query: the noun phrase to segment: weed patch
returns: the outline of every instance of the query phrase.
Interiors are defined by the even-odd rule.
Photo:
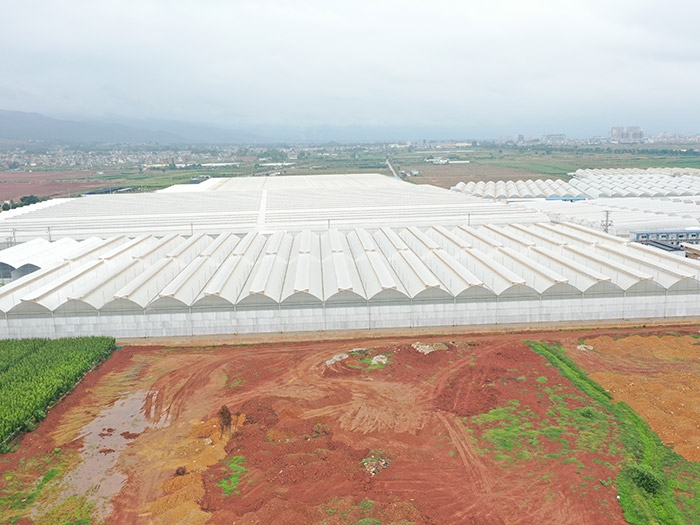
[[[20,460],[20,465],[15,471],[6,471],[2,473],[3,481],[0,487],[0,523],[13,523],[23,517],[36,502],[46,502],[55,497],[59,487],[58,483],[76,457],[72,454],[65,454],[60,449],[56,449],[50,453],[38,458],[33,458],[26,462]],[[34,473],[38,471],[43,473],[38,479]]]
[[[39,518],[34,521],[35,525],[53,525],[58,524],[83,525],[89,525],[94,522],[94,505],[88,502],[86,496],[76,496],[74,495],[69,497],[64,501]]]
[[[238,486],[242,476],[248,469],[242,465],[246,459],[242,456],[235,456],[226,463],[231,471],[231,475],[227,478],[220,480],[218,484],[222,489],[227,497],[231,495],[232,493],[239,494]]]

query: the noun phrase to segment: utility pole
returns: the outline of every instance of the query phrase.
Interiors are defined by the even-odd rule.
[[[612,222],[609,217],[611,211],[607,210],[605,212],[605,219],[602,223],[603,229],[606,234],[609,233],[609,229],[611,225],[612,227]]]

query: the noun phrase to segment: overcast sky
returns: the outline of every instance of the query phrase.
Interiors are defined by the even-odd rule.
[[[640,125],[648,132],[700,133],[700,2],[627,0],[450,0],[346,0],[248,1],[226,0],[23,0],[4,1],[0,23],[0,107],[61,117],[157,118],[215,124],[238,129],[260,126],[352,126],[459,130],[464,137],[484,138],[515,134],[565,133],[574,138],[606,134],[612,125]]]

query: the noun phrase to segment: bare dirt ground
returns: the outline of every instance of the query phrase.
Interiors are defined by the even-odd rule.
[[[12,172],[0,172],[0,200],[19,200],[22,196],[35,195],[41,197],[58,197],[74,195],[90,189],[104,187],[106,183],[93,180],[95,176],[95,171],[55,171],[21,172],[10,171]]]
[[[580,452],[567,461],[532,458],[511,464],[480,448],[469,419],[516,399],[532,413],[544,418],[551,407],[541,394],[543,384],[573,399],[579,393],[524,343],[525,339],[557,342],[574,351],[583,335],[597,348],[612,336],[665,334],[670,330],[697,333],[697,326],[687,325],[672,328],[664,327],[542,332],[369,338],[348,340],[207,346],[125,346],[51,410],[37,430],[23,437],[17,451],[0,457],[0,497],[20,477],[37,480],[52,466],[61,472],[24,511],[0,511],[0,522],[22,515],[19,523],[50,523],[62,510],[61,519],[76,515],[69,504],[77,494],[93,509],[94,522],[148,524],[238,524],[361,523],[542,523],[575,524],[624,523],[613,486],[596,482],[615,477],[618,458],[609,452]],[[225,404],[234,415],[230,434],[219,430],[217,411]],[[228,497],[220,484],[232,476],[231,460],[245,468]],[[442,344],[429,354],[419,353],[411,344],[417,341]],[[646,370],[637,360],[634,369]]]
[[[455,164],[435,165],[427,163],[422,163],[417,165],[403,166],[400,169],[410,172],[410,170],[420,170],[421,176],[411,177],[409,180],[417,184],[429,184],[449,189],[459,182],[482,181],[542,179],[555,178],[545,175],[540,175],[524,169],[491,165],[474,162],[462,164]]]
[[[700,404],[697,399],[700,392],[700,341],[697,333],[692,335],[634,336],[619,339],[608,336],[586,338],[585,343],[591,347],[569,353],[589,373],[591,378],[613,393],[615,401],[625,401],[648,422],[653,431],[657,433],[664,443],[690,461],[700,461]]]

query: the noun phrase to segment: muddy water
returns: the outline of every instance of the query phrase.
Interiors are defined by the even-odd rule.
[[[110,406],[103,409],[94,420],[82,427],[80,434],[83,441],[79,466],[67,474],[62,483],[63,492],[56,504],[60,503],[72,495],[80,496],[85,495],[89,503],[95,504],[96,517],[103,519],[111,513],[112,509],[110,501],[121,489],[127,478],[125,474],[116,469],[115,466],[120,454],[134,437],[153,425],[147,421],[143,409],[147,391],[137,391],[120,398]]]

